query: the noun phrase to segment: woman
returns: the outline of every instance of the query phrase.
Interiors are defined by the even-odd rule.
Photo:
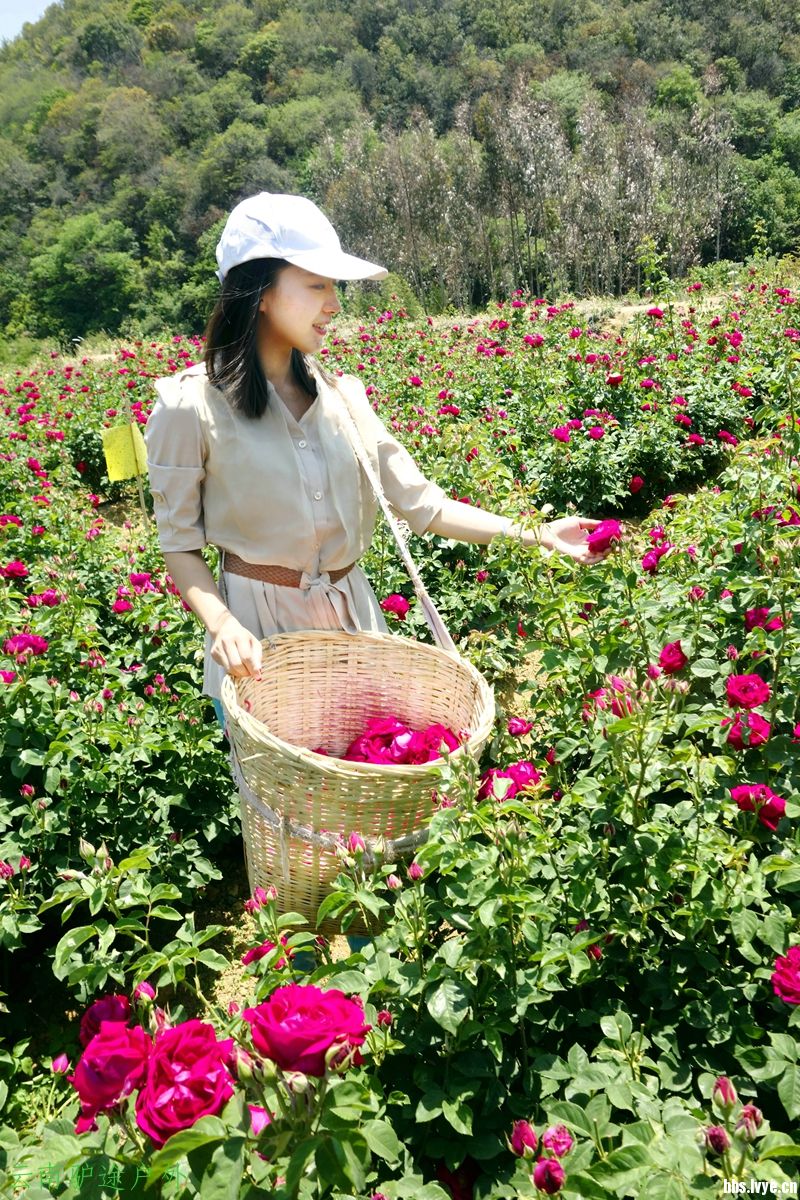
[[[384,278],[386,269],[343,252],[334,228],[312,202],[302,197],[261,193],[242,202],[231,212],[217,248],[221,295],[208,324],[204,363],[156,383],[159,397],[145,429],[151,487],[166,566],[186,602],[207,629],[204,685],[220,716],[219,695],[223,674],[258,676],[262,662],[262,637],[304,629],[387,630],[377,599],[357,562],[371,540],[378,505],[353,453],[340,416],[345,399],[389,501],[415,532],[486,544],[499,534],[511,534],[590,564],[604,556],[590,553],[585,536],[598,522],[570,516],[527,530],[506,518],[448,498],[438,486],[424,478],[407,452],[376,417],[360,380],[346,376],[334,383],[312,358],[322,347],[328,325],[340,310],[335,281]],[[207,543],[223,550],[219,587],[200,553]]]

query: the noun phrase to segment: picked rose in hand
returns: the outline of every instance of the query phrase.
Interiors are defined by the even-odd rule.
[[[363,1009],[359,1000],[347,997],[336,988],[323,990],[313,985],[289,984],[276,990],[263,1004],[244,1010],[243,1017],[251,1027],[253,1043],[258,1052],[273,1061],[284,1071],[294,1071],[317,1077],[324,1076],[332,1048],[339,1047],[345,1057],[352,1053],[355,1058],[371,1027],[365,1022]]]
[[[589,549],[593,554],[602,553],[608,550],[622,539],[622,527],[620,522],[614,519],[606,519],[599,522],[594,528],[589,530],[586,539]]]

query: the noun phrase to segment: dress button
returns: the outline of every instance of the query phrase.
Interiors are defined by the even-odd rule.
[[[306,448],[307,444],[306,440],[302,440],[298,442],[299,449],[300,448]]]
[[[314,493],[314,499],[318,501],[322,500],[323,496],[322,492],[318,492],[320,491]]]

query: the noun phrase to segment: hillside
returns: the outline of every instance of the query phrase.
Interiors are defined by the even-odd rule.
[[[302,191],[322,203],[351,249],[384,262],[429,309],[477,304],[519,285],[537,292],[622,293],[666,274],[679,277],[691,264],[796,250],[800,233],[800,12],[786,0],[746,0],[733,12],[720,2],[593,0],[375,0],[236,1],[218,6],[206,0],[62,0],[0,50],[0,152],[0,329],[69,339],[136,320],[140,327],[199,327],[214,291],[211,252],[221,217],[238,198],[256,189]]]

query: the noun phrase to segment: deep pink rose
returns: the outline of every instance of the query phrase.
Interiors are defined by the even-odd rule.
[[[131,1028],[119,1021],[103,1021],[98,1032],[85,1048],[73,1075],[68,1078],[80,1096],[82,1117],[90,1121],[102,1110],[111,1108],[142,1084],[152,1049],[151,1037],[139,1026]]]
[[[213,1026],[194,1019],[158,1033],[148,1064],[146,1076],[136,1101],[136,1118],[138,1126],[160,1147],[176,1132],[190,1127],[203,1116],[216,1115],[234,1092],[233,1081],[227,1065],[232,1053],[233,1039],[218,1041]]]
[[[658,570],[660,560],[667,552],[673,548],[670,543],[664,543],[661,545],[655,546],[646,552],[641,559],[641,565],[643,570],[650,574],[656,574]]]
[[[533,764],[527,761],[521,761],[509,765],[506,769],[493,768],[484,773],[478,795],[479,800],[489,797],[505,800],[513,798],[522,790],[541,782],[543,777]],[[511,781],[507,784],[495,787],[495,781],[507,781]]]
[[[421,731],[413,731],[396,717],[370,719],[366,732],[351,743],[342,756],[343,760],[395,765],[419,764],[437,760],[442,752],[457,749],[460,743],[457,736],[440,724],[434,724]]]
[[[602,553],[621,540],[622,536],[622,528],[619,521],[612,519],[607,519],[599,522],[597,526],[589,531],[586,539],[588,547],[591,553]]]
[[[730,730],[726,740],[735,750],[742,750],[747,747],[756,747],[765,743],[769,738],[771,731],[771,726],[767,720],[755,712],[748,712],[744,714],[738,714],[733,718],[725,718],[721,723],[723,727],[730,725]]]
[[[727,701],[730,706],[736,708],[752,709],[769,701],[771,694],[769,685],[756,674],[731,675],[726,682]]]
[[[566,1173],[557,1158],[540,1158],[536,1164],[532,1177],[535,1187],[546,1194],[551,1195],[558,1193],[566,1182]]]
[[[629,482],[628,487],[631,494],[636,494],[645,486],[645,480],[640,475],[633,475]]]
[[[275,990],[264,1004],[244,1010],[243,1017],[250,1024],[255,1048],[286,1071],[296,1071],[319,1077],[326,1073],[326,1059],[332,1049],[339,1048],[341,1059],[359,1061],[358,1051],[371,1027],[365,1021],[361,1001],[346,996],[336,988],[323,990],[313,985],[290,984]]]
[[[102,1022],[120,1022],[124,1024],[128,1022],[131,1012],[129,999],[126,995],[118,994],[104,996],[93,1003],[85,1012],[80,1022],[79,1038],[81,1045],[85,1047],[99,1031]]]
[[[563,1125],[556,1125],[547,1128],[542,1135],[542,1146],[550,1150],[559,1158],[563,1157],[569,1153],[574,1144],[573,1138],[567,1128]]]
[[[263,1107],[251,1104],[247,1104],[251,1119],[251,1132],[254,1137],[258,1137],[263,1130],[271,1123],[272,1118],[270,1113]]]
[[[800,1005],[800,945],[796,945],[789,948],[785,956],[779,956],[775,962],[775,969],[771,978],[775,995],[788,1004]]]
[[[537,1135],[529,1123],[524,1120],[513,1121],[512,1131],[508,1143],[511,1150],[517,1157],[532,1158],[535,1154],[538,1143]]]
[[[249,950],[241,958],[242,965],[248,965],[254,961],[258,961],[275,949],[276,945],[272,941],[266,940],[265,942]],[[290,960],[293,956],[292,950],[288,950],[287,955],[280,958],[272,965],[278,970],[286,966],[287,956]],[[281,945],[285,947],[287,940],[285,936],[281,936]]]
[[[785,800],[774,792],[765,784],[739,785],[730,789],[732,799],[736,802],[741,811],[757,812],[759,822],[774,833],[780,820],[785,814]]]
[[[383,611],[394,614],[399,619],[404,620],[410,608],[410,603],[406,598],[399,594],[392,594],[380,601],[380,606]]]
[[[748,632],[758,627],[764,628],[768,631],[777,631],[783,628],[783,622],[781,616],[770,617],[770,609],[767,607],[759,607],[753,609],[747,610],[745,614],[745,628]]]
[[[687,666],[689,660],[682,649],[680,640],[664,645],[659,657],[658,664],[666,674],[670,675],[678,672]]]
[[[15,560],[8,563],[6,567],[0,569],[0,576],[13,579],[23,579],[27,577],[29,572],[25,564],[18,560]]]
[[[510,735],[517,737],[526,735],[533,729],[533,723],[524,719],[516,717],[510,717],[507,724],[507,729]]]

